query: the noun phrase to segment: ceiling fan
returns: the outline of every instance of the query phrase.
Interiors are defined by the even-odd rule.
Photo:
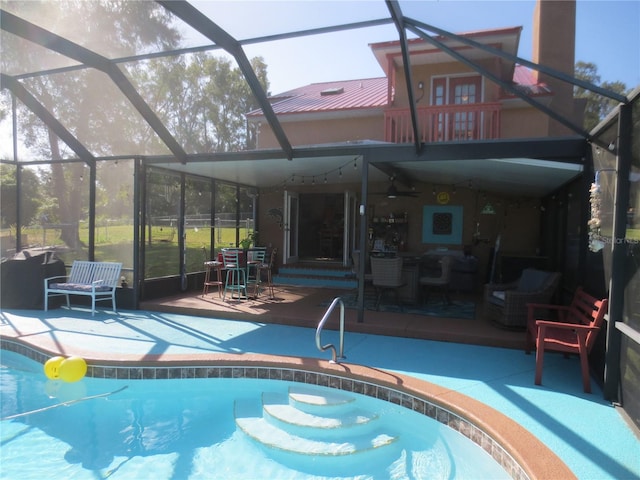
[[[374,195],[384,195],[391,199],[399,197],[417,197],[421,193],[411,190],[399,190],[395,185],[395,177],[390,177],[391,183],[389,187],[386,192],[374,193]]]

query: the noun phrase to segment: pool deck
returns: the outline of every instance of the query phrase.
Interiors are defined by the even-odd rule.
[[[478,313],[474,320],[421,318],[380,312],[367,312],[364,324],[357,324],[353,310],[346,313],[345,360],[338,364],[329,363],[331,352],[319,352],[315,345],[315,327],[325,310],[319,300],[334,294],[329,290],[312,291],[281,287],[273,300],[265,298],[242,302],[221,302],[214,293],[204,297],[194,294],[144,304],[139,311],[99,312],[93,317],[85,307],[60,308],[45,312],[38,310],[0,310],[0,334],[2,338],[31,346],[47,354],[81,355],[91,364],[116,365],[132,364],[139,365],[276,365],[361,379],[370,379],[433,401],[478,423],[495,438],[512,448],[510,452],[533,478],[612,479],[640,479],[640,442],[637,431],[626,421],[622,412],[603,399],[601,388],[592,380],[593,394],[583,393],[578,359],[546,355],[542,387],[533,385],[535,357],[521,351],[522,333],[501,331],[483,322]],[[337,318],[323,334],[322,343],[338,343]]]

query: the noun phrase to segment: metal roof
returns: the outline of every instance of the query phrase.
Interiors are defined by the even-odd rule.
[[[270,98],[274,112],[278,114],[288,114],[293,113],[376,108],[387,106],[388,83],[386,77],[375,78],[315,83],[297,88]],[[262,110],[259,109],[249,113],[247,117],[262,116]]]

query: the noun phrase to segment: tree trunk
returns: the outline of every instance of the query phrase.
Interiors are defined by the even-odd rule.
[[[59,212],[58,210],[59,222],[61,225],[61,240],[70,248],[75,249],[80,246],[79,229],[79,213],[81,205],[77,187],[72,182],[68,182],[65,176],[65,171],[64,164],[55,162],[51,163],[53,195],[58,201]],[[59,146],[59,141],[56,135],[49,129],[49,138],[53,161],[61,158]],[[72,165],[70,170],[75,171],[76,167]]]

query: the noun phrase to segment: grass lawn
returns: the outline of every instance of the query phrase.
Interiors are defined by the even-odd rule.
[[[145,277],[149,278],[179,274],[180,253],[178,247],[178,235],[177,228],[162,226],[155,226],[145,230],[146,242]],[[122,262],[126,272],[133,269],[133,225],[101,225],[95,229],[95,256],[96,260]],[[56,247],[57,255],[68,265],[75,259],[87,259],[87,252],[84,246],[76,250],[66,249],[60,237],[60,229],[54,228],[44,229],[39,226],[22,229],[22,245]],[[211,228],[188,228],[186,232],[186,256],[187,272],[202,271],[205,259],[205,248],[207,259],[210,259],[210,248]],[[236,228],[223,228],[215,229],[215,251],[225,247],[236,246]],[[0,234],[1,245],[11,245],[12,232],[6,228]],[[87,246],[89,239],[89,229],[81,226],[79,232],[80,241]],[[239,228],[240,239],[247,237],[250,232],[245,228]]]

